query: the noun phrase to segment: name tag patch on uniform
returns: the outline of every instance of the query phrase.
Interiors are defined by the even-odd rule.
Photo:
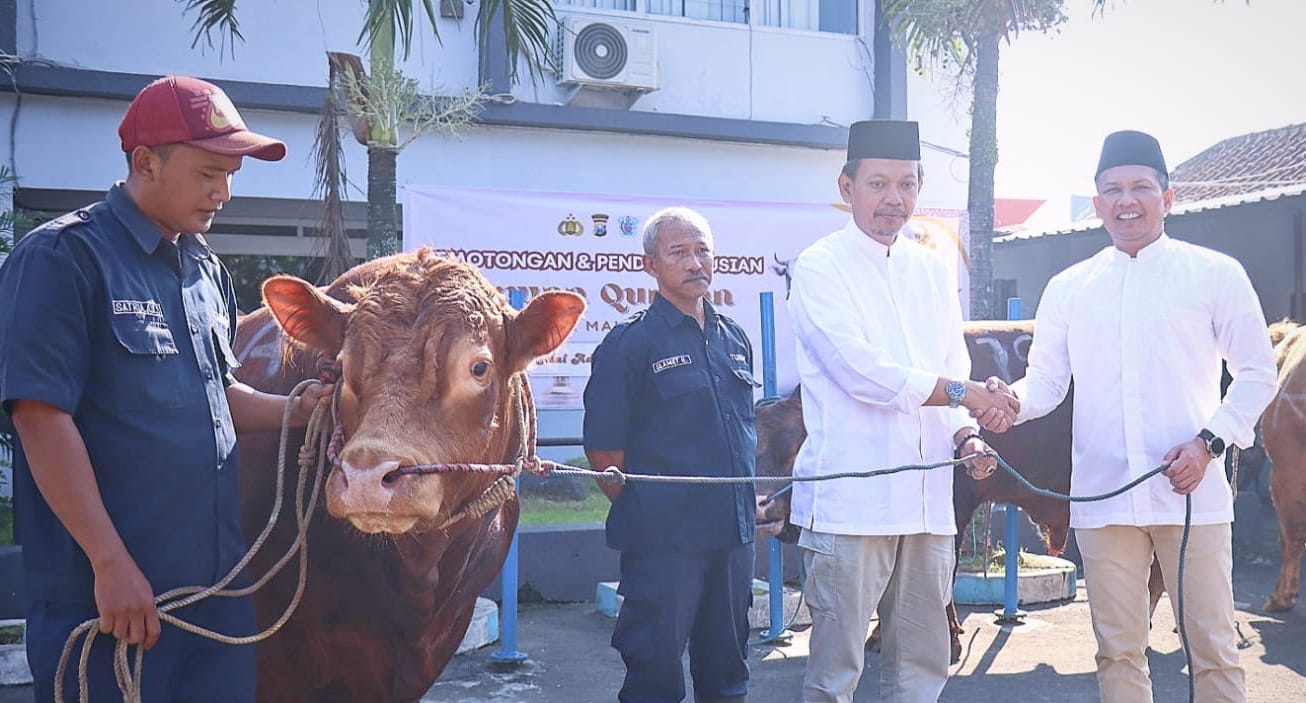
[[[119,300],[113,300],[112,305],[113,315],[132,315],[146,317],[163,318],[163,312],[160,304],[155,301]]]
[[[671,368],[692,364],[692,358],[688,355],[678,355],[655,361],[652,365],[652,372],[656,374]]]
[[[729,355],[732,360],[738,362],[742,363],[746,363],[747,359],[745,355],[733,353]]]

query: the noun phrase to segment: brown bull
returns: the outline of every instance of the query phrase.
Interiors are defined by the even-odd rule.
[[[314,376],[318,359],[337,359],[341,370],[338,422],[345,438],[325,484],[325,503],[310,527],[307,589],[297,610],[278,635],[259,645],[258,699],[266,703],[418,701],[444,669],[468,627],[477,595],[499,571],[519,516],[516,498],[488,501],[488,513],[469,509],[500,477],[484,473],[402,474],[400,467],[449,463],[510,463],[531,450],[536,418],[524,370],[535,357],[554,351],[570,333],[584,309],[584,300],[572,293],[544,292],[519,313],[473,267],[441,259],[424,250],[369,262],[347,272],[324,292],[301,280],[280,275],[264,284],[265,307],[240,320],[237,338],[240,380],[267,392],[286,392],[302,379]],[[241,436],[242,504],[247,535],[253,536],[264,524],[273,499],[276,436]],[[260,622],[264,626],[287,605],[296,583],[289,568],[255,596]],[[285,516],[251,568],[262,575],[293,539],[293,521]],[[283,356],[282,336],[290,342]]]
[[[1261,422],[1265,448],[1273,466],[1270,479],[1271,495],[1279,522],[1282,556],[1281,569],[1274,591],[1264,606],[1266,611],[1285,611],[1294,608],[1298,595],[1303,546],[1306,541],[1306,327],[1284,322],[1271,326],[1271,337],[1275,344],[1276,360],[1279,368],[1278,391],[1262,415]]]

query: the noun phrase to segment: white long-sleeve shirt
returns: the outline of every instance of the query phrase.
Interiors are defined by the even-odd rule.
[[[940,377],[967,379],[970,365],[962,331],[962,318],[956,281],[933,253],[902,235],[887,247],[868,237],[851,221],[842,229],[817,241],[799,256],[791,269],[791,287],[788,303],[797,338],[796,364],[803,392],[803,416],[808,435],[795,461],[794,476],[809,476],[951,460],[955,430],[975,424],[965,409],[921,406],[933,392]],[[855,535],[956,534],[952,502],[952,468],[911,471],[885,476],[794,483],[790,521],[818,532]]]
[[[1112,246],[1062,272],[1049,282],[1039,304],[1026,377],[1012,386],[1022,403],[1018,422],[1046,415],[1063,400],[1072,377],[1075,384],[1071,491],[1075,495],[1100,494],[1114,489],[1160,465],[1169,449],[1194,437],[1203,427],[1240,448],[1252,445],[1254,424],[1276,391],[1276,369],[1260,302],[1242,266],[1232,257],[1163,235],[1132,258]],[[1105,501],[1071,504],[1071,525],[1084,528],[1118,525],[1183,524],[1185,497],[1173,492],[1166,476],[1159,475],[1123,495]],[[1231,492],[1220,461],[1213,460],[1193,495],[1193,524],[1227,523],[1233,519]],[[1234,381],[1220,401],[1221,358],[1226,361]]]

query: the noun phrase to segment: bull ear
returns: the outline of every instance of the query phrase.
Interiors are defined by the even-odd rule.
[[[300,344],[333,358],[339,354],[343,344],[346,317],[350,307],[325,295],[312,284],[293,276],[277,275],[266,280],[262,286],[263,300],[286,335]]]
[[[586,307],[584,298],[574,293],[565,291],[548,291],[534,297],[526,307],[511,320],[508,332],[509,363],[514,372],[524,370],[535,358],[549,354],[560,346],[574,329]]]

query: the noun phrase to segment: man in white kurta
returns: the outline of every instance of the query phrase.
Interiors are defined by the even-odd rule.
[[[914,208],[920,179],[916,123],[872,121],[854,124],[850,131],[848,164],[839,180],[841,194],[854,213],[846,227],[821,239],[800,254],[792,268],[789,307],[797,338],[797,368],[803,391],[803,414],[807,435],[797,457],[793,475],[801,477],[951,460],[957,450],[968,455],[986,450],[967,408],[1014,420],[1015,408],[1006,395],[969,381],[970,362],[964,342],[957,281],[936,256],[900,232]],[[808,573],[805,592],[813,622],[802,700],[806,703],[849,703],[860,678],[868,623],[878,607],[883,627],[881,699],[898,703],[935,702],[947,680],[950,650],[945,608],[951,589],[956,529],[952,501],[953,468],[949,466],[864,479],[852,478],[794,483],[790,520],[801,528],[800,543]],[[994,461],[986,458],[971,470],[977,479],[992,473]]]
[[[1071,521],[1085,565],[1087,589],[1098,646],[1097,673],[1102,700],[1107,703],[1145,703],[1152,700],[1145,650],[1149,625],[1148,573],[1154,549],[1173,605],[1182,586],[1197,702],[1245,701],[1244,672],[1238,663],[1231,579],[1231,492],[1219,456],[1225,444],[1252,445],[1255,422],[1275,392],[1275,364],[1259,299],[1242,266],[1230,256],[1167,237],[1162,226],[1173,199],[1159,146],[1151,136],[1136,132],[1118,132],[1107,137],[1098,171],[1095,204],[1114,245],[1052,278],[1039,303],[1026,378],[1012,385],[1022,404],[1018,422],[1040,417],[1061,404],[1073,375],[1075,386],[1071,492],[1077,495],[1106,493],[1167,462],[1171,469],[1120,496],[1099,502],[1071,504]],[[1185,495],[1193,499],[1184,583],[1178,584],[1179,548],[1185,516]],[[1221,359],[1234,379],[1221,401]]]

